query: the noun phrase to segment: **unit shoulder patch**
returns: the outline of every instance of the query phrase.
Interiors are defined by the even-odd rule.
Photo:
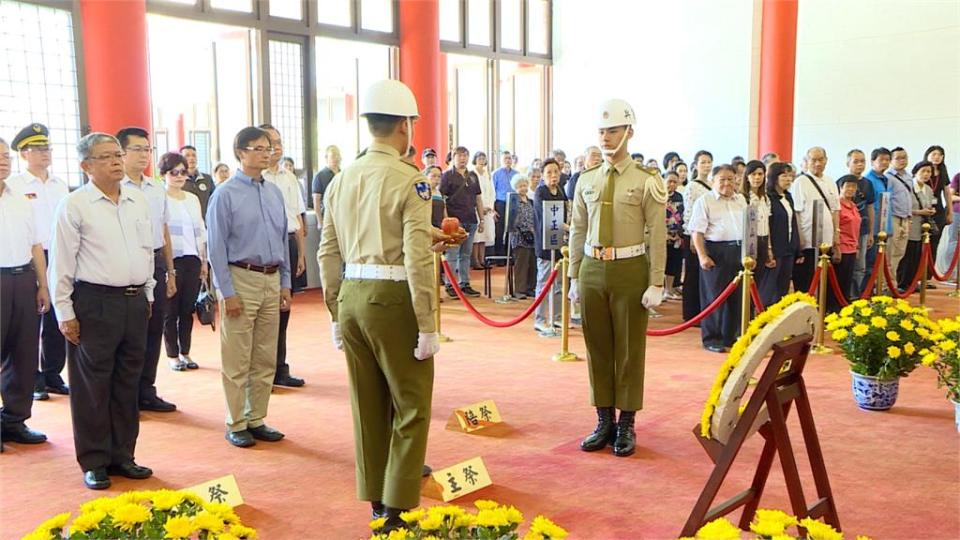
[[[419,181],[414,184],[414,188],[417,194],[422,200],[427,201],[431,200],[431,191],[429,183],[425,181]]]

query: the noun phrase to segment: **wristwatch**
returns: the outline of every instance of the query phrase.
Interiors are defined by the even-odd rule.
[[[174,277],[177,273],[175,269],[168,269],[167,272],[168,275],[174,275]]]

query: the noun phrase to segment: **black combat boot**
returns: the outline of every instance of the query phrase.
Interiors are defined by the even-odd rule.
[[[632,455],[635,451],[635,445],[636,437],[634,429],[635,411],[621,411],[616,428],[616,437],[613,446],[613,453],[619,457],[624,457]]]
[[[400,514],[409,510],[395,508],[387,506],[385,508],[385,514],[381,517],[386,517],[386,521],[380,532],[384,534],[387,534],[392,531],[406,527],[406,523],[401,519]]]
[[[614,441],[615,434],[614,415],[614,407],[597,407],[598,422],[597,427],[591,434],[581,441],[580,447],[584,451],[591,452],[601,450]]]
[[[381,501],[371,501],[372,519],[375,520],[381,518],[387,517],[386,510],[385,506],[383,505]]]

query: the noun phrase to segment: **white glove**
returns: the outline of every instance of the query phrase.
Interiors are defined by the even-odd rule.
[[[647,288],[642,297],[642,305],[648,309],[656,307],[662,304],[664,292],[663,287],[657,286],[652,286]]]
[[[419,360],[425,360],[430,358],[438,352],[440,348],[439,339],[439,335],[437,332],[429,333],[421,333],[418,334],[418,342],[417,346],[414,350],[414,356]]]
[[[578,279],[574,278],[570,280],[568,295],[568,299],[573,303],[579,302],[579,294]]]
[[[334,345],[337,350],[343,350],[343,342],[342,333],[339,326],[339,323],[333,322],[331,325],[331,337]]]

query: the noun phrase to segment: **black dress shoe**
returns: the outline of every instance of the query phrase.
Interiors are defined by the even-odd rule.
[[[408,510],[393,508],[386,505],[385,512],[386,522],[380,530],[381,533],[386,534],[390,532],[407,526],[405,522],[400,518],[400,514]]]
[[[725,353],[726,351],[725,347],[721,345],[713,344],[709,344],[704,346],[705,349],[711,352],[720,353]]]
[[[284,434],[283,433],[264,424],[257,427],[249,427],[247,430],[254,439],[270,442],[277,442],[284,438]]]
[[[609,444],[614,442],[615,433],[614,414],[614,409],[611,407],[597,407],[598,422],[597,426],[593,432],[581,441],[580,446],[583,451],[591,452],[600,450],[604,448]]]
[[[47,385],[45,389],[48,393],[56,394],[61,395],[69,395],[69,387],[63,383],[52,385]]]
[[[386,508],[381,501],[371,501],[371,515],[373,520],[387,517]]]
[[[169,403],[158,396],[148,400],[143,400],[139,402],[139,408],[141,411],[170,412],[176,411],[177,408],[175,404]]]
[[[465,295],[472,297],[477,297],[481,296],[481,293],[475,290],[471,287],[468,285],[461,287],[461,289]]]
[[[109,488],[111,485],[111,481],[104,467],[90,470],[84,472],[84,483],[87,488],[94,490],[101,490]]]
[[[107,470],[108,475],[121,476],[131,479],[145,479],[151,477],[153,472],[150,468],[138,465],[133,461],[132,461],[117,465],[110,465]]]
[[[302,387],[305,383],[304,379],[300,378],[288,374],[282,376],[276,377],[273,383],[274,385],[288,387]]]
[[[42,401],[49,400],[49,396],[47,391],[43,389],[39,390],[35,389],[33,392],[33,401]]]
[[[233,445],[240,448],[250,447],[256,444],[256,442],[250,432],[246,430],[233,432],[228,430],[225,435],[225,439]]]
[[[48,441],[45,434],[30,429],[23,424],[15,426],[7,426],[0,433],[0,437],[3,441],[12,442],[23,444],[38,444]]]
[[[455,290],[450,286],[446,286],[446,291],[449,297],[453,299],[457,299],[459,297],[458,296]]]
[[[616,437],[613,446],[613,454],[619,457],[626,457],[632,455],[635,451],[635,440],[636,438],[634,429],[635,411],[621,411],[616,430]]]
[[[195,370],[199,369],[199,365],[195,362],[191,360],[189,360],[186,364],[186,368],[190,370]]]

